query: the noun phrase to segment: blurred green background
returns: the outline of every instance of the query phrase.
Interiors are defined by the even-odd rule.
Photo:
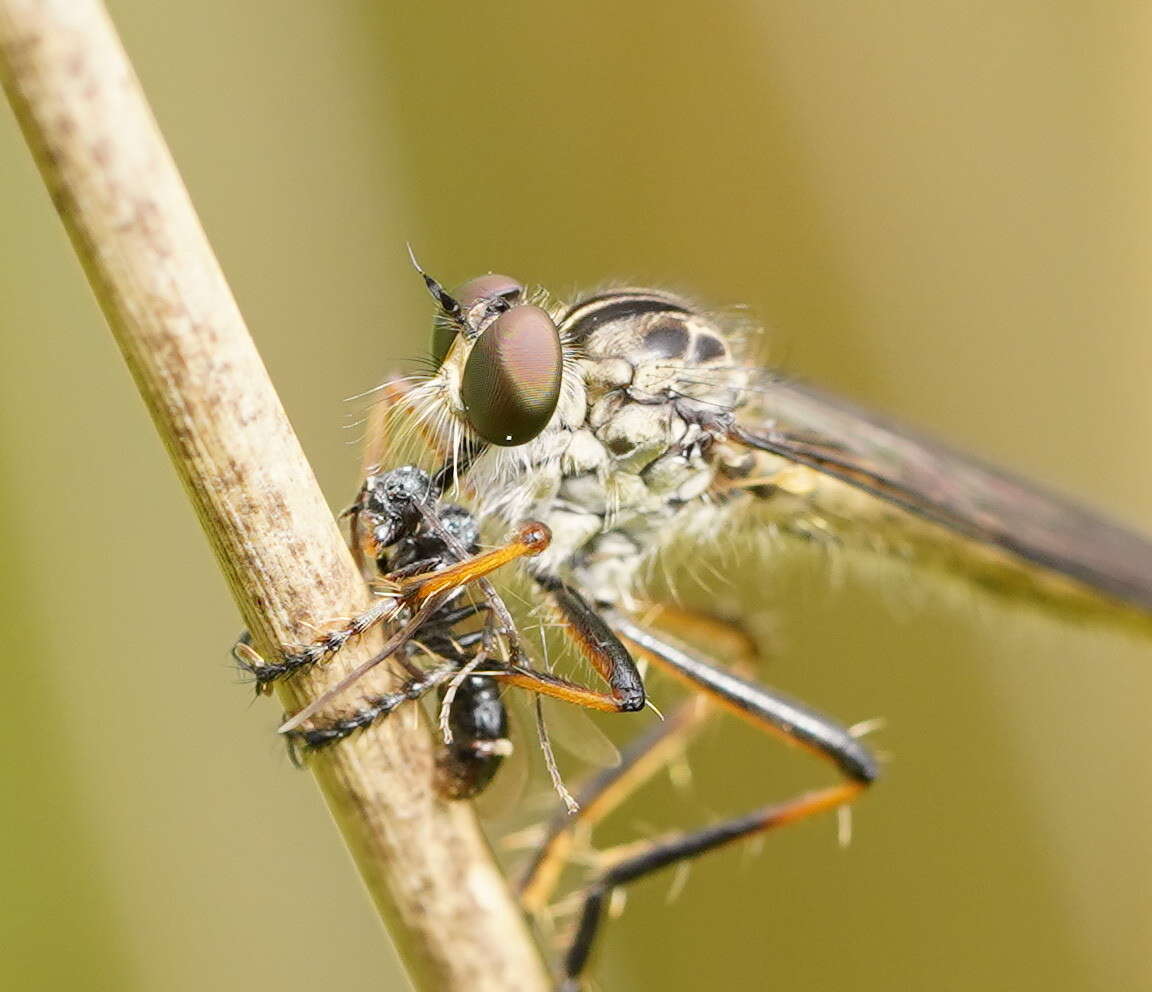
[[[1152,19],[1147,3],[745,3],[420,4],[118,0],[110,7],[269,367],[334,506],[355,486],[357,405],[343,403],[426,347],[429,303],[405,262],[404,241],[447,284],[493,268],[565,292],[616,277],[677,287],[760,314],[788,368],[1152,529],[1150,289],[1152,148],[1147,119]],[[272,732],[278,714],[237,685],[225,654],[239,621],[12,122],[0,114],[0,487],[5,645],[0,836],[0,986],[13,989],[230,990],[404,989],[399,970],[309,779],[292,771]],[[671,906],[667,873],[637,887],[603,944],[596,973],[602,990],[719,988],[1152,990],[1152,766],[1147,731],[1152,672],[1147,645],[916,583],[850,580],[834,592],[803,566],[770,576],[775,622],[770,680],[848,719],[888,718],[875,744],[894,756],[884,783],[859,806],[854,845],[839,851],[828,819],[771,837],[758,854],[733,849],[700,862]],[[686,800],[657,784],[605,836],[738,810],[828,778],[825,768],[725,723],[704,739],[693,765],[699,793]]]

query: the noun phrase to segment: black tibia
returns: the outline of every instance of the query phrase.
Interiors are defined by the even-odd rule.
[[[875,779],[879,771],[874,757],[846,728],[828,718],[765,687],[737,677],[667,639],[654,635],[624,616],[612,616],[613,626],[622,636],[672,675],[755,725],[803,746],[834,763],[847,780],[843,783],[804,794],[701,829],[660,839],[612,866],[588,887],[573,941],[565,957],[563,990],[570,992],[577,990],[602,919],[604,904],[614,889],[675,863],[686,861],[729,843],[848,804]],[[634,753],[642,756],[647,749],[641,748]]]
[[[654,845],[635,857],[624,861],[608,870],[587,889],[576,931],[565,957],[563,992],[576,992],[580,986],[579,979],[588,961],[603,914],[604,904],[614,889],[682,860],[686,860],[726,843],[759,831],[761,824],[760,813],[754,813],[679,838],[674,842]]]
[[[558,610],[565,632],[608,684],[610,691],[606,693],[523,664],[514,655],[512,662],[494,672],[494,676],[509,684],[570,703],[603,712],[632,712],[642,709],[646,701],[644,686],[634,661],[626,648],[595,610],[577,592],[555,578],[538,576],[536,581]]]
[[[586,967],[602,921],[605,901],[610,898],[613,890],[676,863],[686,861],[726,844],[758,833],[770,826],[771,810],[759,810],[741,817],[732,819],[698,831],[680,836],[663,843],[656,843],[640,854],[619,863],[607,871],[587,889],[575,934],[564,958],[564,972],[560,992],[577,992],[581,987],[580,977]]]
[[[804,704],[765,686],[742,678],[702,658],[667,638],[653,634],[626,617],[618,615],[612,617],[614,628],[667,671],[689,685],[706,692],[727,708],[756,726],[773,732],[832,761],[848,779],[868,784],[878,776],[878,766],[870,751],[842,725]]]

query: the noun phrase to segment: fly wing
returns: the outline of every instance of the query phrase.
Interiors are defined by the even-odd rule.
[[[591,718],[588,711],[575,706],[542,699],[547,730],[553,743],[592,768],[616,767],[620,764],[621,756],[616,746]]]
[[[1021,480],[813,388],[777,380],[756,391],[752,415],[740,414],[732,431],[734,440],[808,467],[978,543],[1003,549],[1023,560],[1068,577],[1145,611],[1152,612],[1152,541],[1058,495]]]

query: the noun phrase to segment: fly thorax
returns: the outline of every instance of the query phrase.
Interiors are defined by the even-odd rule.
[[[591,405],[587,426],[573,433],[565,456],[560,461],[559,481],[554,497],[538,502],[532,515],[549,525],[553,533],[552,547],[534,563],[540,570],[569,579],[594,600],[611,603],[627,600],[637,571],[646,556],[671,535],[671,523],[682,506],[708,489],[713,473],[697,442],[700,429],[678,417],[672,404],[639,404],[616,392]]]
[[[636,301],[625,292],[575,306],[564,332],[579,344],[578,366],[587,404],[584,425],[569,432],[566,449],[559,459],[559,471],[553,494],[536,502],[530,515],[552,528],[553,544],[533,565],[534,569],[572,581],[590,598],[604,602],[627,602],[631,597],[639,568],[677,533],[677,517],[697,507],[716,477],[709,451],[714,439],[701,424],[734,406],[741,375],[717,326],[672,297],[648,294]]]

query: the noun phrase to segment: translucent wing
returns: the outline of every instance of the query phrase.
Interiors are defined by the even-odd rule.
[[[542,703],[544,719],[548,735],[557,754],[566,766],[571,763],[563,761],[562,754],[574,759],[581,765],[594,768],[613,767],[619,764],[621,758],[619,750],[586,710],[571,704],[543,698]],[[517,748],[527,751],[539,751],[534,694],[522,691],[506,692],[504,696],[518,733]]]
[[[587,711],[571,705],[550,700],[543,700],[544,713],[547,730],[555,746],[567,752],[584,763],[595,768],[612,767],[619,765],[621,759],[620,752],[615,745],[597,725]]]
[[[750,405],[738,415],[731,436],[739,442],[805,466],[982,545],[1000,548],[1028,563],[1068,577],[1141,610],[1152,613],[1152,541],[1040,487],[1025,482],[810,387],[774,380],[756,391]]]

